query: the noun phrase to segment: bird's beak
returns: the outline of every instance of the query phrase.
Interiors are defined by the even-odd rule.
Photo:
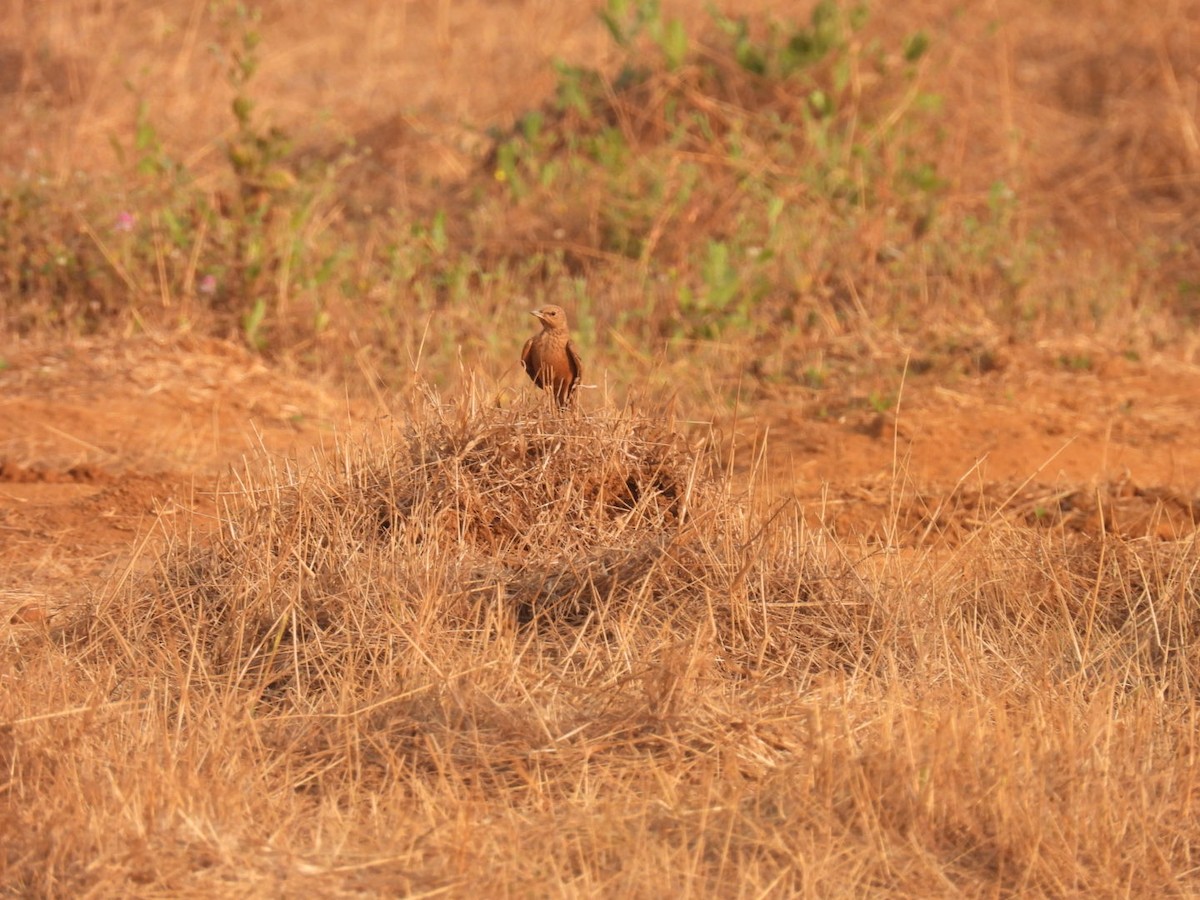
[[[530,311],[530,314],[537,318],[542,319],[542,314],[540,309],[538,310],[534,310]]]

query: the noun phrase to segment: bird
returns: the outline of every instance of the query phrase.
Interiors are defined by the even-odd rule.
[[[521,356],[523,367],[538,388],[551,390],[559,407],[563,408],[569,405],[582,376],[582,363],[569,334],[566,315],[563,309],[554,305],[547,305],[530,312],[541,322],[542,330],[525,342]]]

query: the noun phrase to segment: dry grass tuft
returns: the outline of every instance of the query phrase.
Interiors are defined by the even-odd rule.
[[[146,644],[163,648],[163,665],[183,673],[201,664],[207,676],[262,700],[323,706],[343,695],[393,686],[403,670],[414,665],[424,680],[442,675],[427,653],[411,654],[411,643],[432,637],[450,653],[499,641],[529,641],[567,653],[583,634],[630,641],[643,650],[678,632],[722,634],[722,668],[779,670],[799,665],[850,665],[862,658],[872,630],[859,628],[866,601],[831,587],[844,582],[782,511],[761,522],[735,499],[709,454],[688,445],[668,419],[625,412],[560,415],[530,405],[510,409],[450,408],[434,401],[377,445],[351,445],[305,469],[275,464],[239,478],[211,543],[174,542],[165,553],[155,585],[112,599],[86,629],[88,644],[106,654],[120,647],[140,669]]]

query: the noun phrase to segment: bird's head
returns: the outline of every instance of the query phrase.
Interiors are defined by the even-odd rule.
[[[536,310],[531,311],[531,314],[539,319],[542,323],[544,329],[552,331],[563,330],[567,330],[567,322],[565,313],[560,307],[553,305],[548,305]]]

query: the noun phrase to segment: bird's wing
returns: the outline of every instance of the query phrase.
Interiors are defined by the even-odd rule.
[[[531,355],[535,337],[530,337],[525,343],[521,355],[522,366],[530,377],[535,379],[537,374],[535,370]]]
[[[581,381],[583,368],[580,357],[572,341],[568,340],[566,347],[566,353],[572,374],[571,387],[573,387]]]

